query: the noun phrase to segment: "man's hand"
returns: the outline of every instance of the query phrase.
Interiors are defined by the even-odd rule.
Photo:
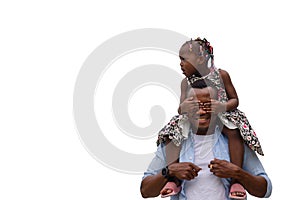
[[[181,180],[189,180],[193,179],[198,176],[198,172],[202,169],[201,168],[194,164],[190,162],[184,162],[180,163],[174,163],[168,166],[170,176],[173,176]]]
[[[235,178],[237,179],[241,168],[236,165],[225,160],[213,159],[208,166],[209,167],[211,172],[213,172],[214,175],[219,177],[222,178]]]

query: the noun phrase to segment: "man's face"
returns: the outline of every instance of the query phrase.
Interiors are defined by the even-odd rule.
[[[188,113],[189,119],[194,130],[207,133],[206,132],[210,125],[215,123],[217,115],[213,113],[206,112],[200,104],[199,103],[199,107],[196,112]],[[216,90],[210,87],[206,88],[200,89],[194,88],[189,92],[189,96],[193,96],[195,100],[196,99],[201,103],[210,103],[212,98],[215,98],[217,93],[216,94]]]

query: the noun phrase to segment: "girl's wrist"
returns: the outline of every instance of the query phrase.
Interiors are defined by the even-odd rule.
[[[187,112],[183,107],[183,110],[181,104],[178,110],[180,115],[181,114],[187,113]]]
[[[222,104],[221,102],[222,109],[225,111],[230,111],[226,108],[230,108],[228,106],[228,102],[223,102]]]
[[[181,113],[181,109],[179,105],[178,112],[180,115]]]

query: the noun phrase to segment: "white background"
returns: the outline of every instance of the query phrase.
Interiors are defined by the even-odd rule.
[[[299,66],[299,29],[297,30],[299,14],[295,1],[290,0],[280,1],[169,1],[137,1],[76,1],[9,1],[0,3],[0,100],[0,156],[0,199],[111,199],[142,199],[139,192],[139,186],[142,175],[134,175],[117,172],[100,164],[86,151],[79,138],[73,118],[73,94],[75,81],[83,63],[90,53],[103,42],[120,33],[141,28],[160,28],[172,30],[190,37],[204,36],[210,40],[215,50],[216,65],[223,68],[229,72],[240,98],[240,109],[244,111],[258,133],[265,153],[265,157],[260,157],[273,183],[273,193],[270,199],[278,200],[287,199],[296,199],[298,186],[292,183],[300,178],[295,162],[298,158],[299,135],[297,115],[299,111],[298,103],[299,79],[297,74]],[[174,107],[178,106],[173,97],[169,95],[172,100]],[[127,145],[134,148],[135,142]],[[153,100],[158,97],[153,92]],[[130,112],[133,119],[136,113]],[[175,111],[170,108],[167,112]],[[136,103],[139,97],[137,93]]]

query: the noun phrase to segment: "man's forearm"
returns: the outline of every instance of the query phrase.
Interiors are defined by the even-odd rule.
[[[163,177],[161,173],[159,173],[159,174],[151,176],[146,177],[142,182],[141,185],[141,193],[143,197],[143,198],[156,197],[159,195],[161,190],[167,182],[167,179]]]
[[[254,176],[250,174],[242,169],[240,169],[239,172],[235,178],[242,184],[249,193],[250,194],[257,197],[264,197],[267,191],[267,182],[264,177],[260,176]]]

